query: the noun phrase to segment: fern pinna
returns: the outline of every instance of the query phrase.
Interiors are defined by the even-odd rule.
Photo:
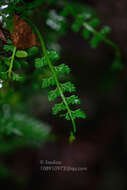
[[[62,111],[66,111],[66,113],[62,114],[60,114],[60,117],[64,117],[67,120],[72,120],[73,130],[71,130],[69,139],[71,143],[75,138],[74,134],[76,133],[76,128],[75,119],[78,118],[86,118],[86,116],[84,112],[80,109],[75,110],[71,110],[70,105],[76,104],[80,104],[80,100],[79,100],[78,96],[74,95],[67,97],[63,94],[66,92],[72,93],[76,91],[75,85],[70,82],[70,81],[62,83],[59,79],[62,74],[68,74],[70,73],[70,69],[67,65],[63,64],[56,66],[53,65],[56,60],[57,62],[60,58],[56,51],[48,51],[46,48],[43,38],[38,29],[29,19],[25,17],[24,19],[32,26],[36,33],[40,41],[43,55],[43,57],[35,59],[35,67],[38,68],[42,68],[48,66],[51,72],[51,76],[48,78],[43,79],[42,84],[42,88],[44,88],[52,86],[56,86],[56,88],[52,90],[49,91],[48,95],[48,99],[49,101],[53,101],[60,96],[62,101],[62,102],[59,103],[54,105],[52,109],[53,114],[55,115]]]

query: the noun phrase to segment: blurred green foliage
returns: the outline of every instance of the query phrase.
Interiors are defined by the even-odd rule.
[[[70,132],[69,141],[73,142],[75,139],[76,126],[75,119],[80,118],[86,119],[86,114],[79,108],[80,100],[77,95],[72,93],[76,93],[76,86],[69,80],[68,82],[68,76],[70,76],[70,69],[65,63],[58,64],[61,58],[59,39],[67,33],[70,29],[74,32],[80,32],[85,39],[89,41],[91,48],[97,48],[102,41],[114,49],[114,62],[111,66],[113,70],[118,70],[123,68],[121,58],[121,54],[119,48],[115,43],[108,39],[108,35],[111,31],[110,27],[106,26],[101,26],[101,22],[94,10],[86,5],[86,6],[72,1],[52,0],[35,0],[29,3],[22,0],[14,0],[10,1],[0,0],[0,20],[3,30],[8,30],[13,33],[14,27],[13,16],[16,14],[26,21],[33,29],[33,30],[40,41],[39,47],[33,47],[26,49],[19,49],[15,47],[9,36],[6,36],[7,42],[2,42],[0,53],[0,133],[0,143],[1,141],[0,152],[4,153],[10,152],[16,148],[21,146],[28,145],[38,146],[41,143],[47,141],[50,137],[50,127],[30,114],[28,101],[30,100],[32,94],[47,92],[49,102],[56,100],[56,98],[61,97],[61,101],[54,104],[52,110],[53,114],[56,115],[60,112],[60,116],[72,121],[73,128]],[[40,32],[34,23],[34,14],[38,14],[39,18],[41,18],[43,26],[43,30]],[[9,175],[9,171],[0,164],[0,174],[3,176]],[[79,106],[74,110],[73,105]],[[44,91],[43,88],[52,88]]]

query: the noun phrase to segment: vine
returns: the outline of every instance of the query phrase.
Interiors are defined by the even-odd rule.
[[[11,78],[11,76],[13,65],[15,55],[16,51],[16,47],[14,47],[13,52],[11,59],[11,60],[8,72],[8,77]]]

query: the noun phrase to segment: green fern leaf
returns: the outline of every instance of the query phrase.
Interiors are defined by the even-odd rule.
[[[101,31],[101,34],[105,35],[104,36],[111,32],[111,28],[109,26],[105,26],[101,29],[100,33]]]
[[[99,24],[100,26],[100,20],[98,18],[94,18],[88,23],[91,27],[95,27],[94,28],[98,26]]]
[[[60,58],[59,54],[55,51],[53,50],[49,50],[51,51],[47,51],[48,56],[51,62],[52,61],[56,61],[60,59]]]
[[[48,99],[50,102],[55,100],[56,98],[60,96],[60,93],[57,87],[55,90],[52,90],[48,92]]]
[[[62,91],[65,92],[71,92],[69,93],[74,92],[76,91],[75,85],[74,87],[74,83],[73,85],[70,81],[68,82],[64,82],[66,83],[61,84]]]
[[[90,44],[92,48],[96,48],[99,44],[101,40],[101,38],[95,35],[90,41]]]
[[[60,65],[55,67],[54,66],[56,74],[60,75],[63,74],[69,74],[70,73],[70,69],[67,65],[63,64]]]
[[[66,107],[62,101],[61,103],[57,104],[54,105],[52,109],[54,115],[58,114],[61,110],[62,111],[66,110]],[[67,103],[70,104],[80,104],[80,100],[79,100],[78,96],[73,95],[71,96],[66,98]]]
[[[40,68],[48,65],[48,62],[46,56],[43,56],[43,57],[35,59],[35,66],[36,68]],[[58,55],[56,51],[50,50],[52,51],[47,51],[47,54],[50,60],[51,61],[55,61],[59,60],[60,56]]]
[[[65,116],[67,120],[68,118],[72,121],[73,129],[74,134],[76,131],[76,125],[74,119],[77,117],[85,118],[86,117],[84,113],[80,110],[74,111],[71,110],[69,106],[69,103],[72,104],[76,103],[77,104],[80,102],[77,97],[73,96],[70,98],[66,98],[64,94],[66,92],[67,92],[71,93],[76,91],[75,85],[70,82],[61,83],[59,79],[58,75],[62,73],[69,73],[70,71],[70,70],[65,64],[61,64],[61,65],[55,67],[53,66],[53,62],[58,60],[60,58],[58,54],[54,51],[47,51],[47,49],[45,43],[41,34],[37,27],[32,23],[29,19],[25,18],[26,21],[31,24],[31,25],[35,30],[35,31],[39,38],[40,39],[42,51],[44,55],[43,57],[35,60],[35,67],[38,68],[45,66],[48,66],[49,69],[51,74],[52,74],[53,80],[51,77],[48,81],[47,79],[43,80],[42,85],[42,87],[46,87],[54,84],[55,82],[56,88],[57,89],[51,90],[48,93],[48,100],[50,101],[54,101],[57,97],[61,97],[62,101],[62,103],[56,105],[53,109],[53,113],[56,114],[60,111],[65,109],[66,108],[67,113]],[[85,18],[81,18],[81,23],[82,21]]]
[[[80,100],[79,100],[78,96],[74,95],[71,96],[66,98],[68,104],[80,104]]]
[[[76,90],[75,86],[70,82],[66,82],[62,84],[61,83],[61,88],[63,93],[66,92],[71,92],[69,93],[74,92],[76,91]],[[58,97],[60,96],[60,92],[58,88],[57,88],[54,90],[49,91],[48,95],[48,99],[49,101],[53,101]]]
[[[53,77],[51,77],[49,78],[43,79],[42,84],[42,86],[40,87],[44,88],[55,85],[56,83]]]
[[[52,109],[53,114],[56,115],[61,111],[67,110],[66,109],[66,107],[62,101],[61,103],[57,104],[54,105]]]
[[[58,114],[60,111],[66,110],[66,107],[62,101],[61,103],[57,104],[54,105],[52,109],[54,115]],[[80,104],[80,100],[79,100],[78,96],[74,95],[71,96],[66,98],[67,103],[70,104]]]
[[[102,42],[102,39],[100,35],[96,35],[96,33],[92,39],[91,39],[90,43],[92,48],[96,48],[99,44],[101,40]],[[106,26],[105,26],[101,29],[100,34],[103,35],[105,38],[107,34],[111,31],[110,27]]]
[[[82,34],[85,39],[89,39],[91,35],[91,32],[87,29],[85,28],[82,33]]]
[[[35,59],[35,68],[40,68],[45,66],[49,64],[48,63],[46,59],[44,58],[46,57],[41,57],[43,58],[39,58]]]
[[[79,109],[72,111],[72,117],[75,121],[76,118],[81,118],[85,119],[86,118],[86,114],[80,109]],[[65,117],[66,120],[71,120],[71,119],[68,113],[64,113],[66,114],[61,114],[60,117]]]
[[[72,30],[75,32],[79,32],[80,29],[85,21],[86,20],[90,18],[92,16],[89,14],[87,14],[83,12],[84,13],[78,14],[78,17],[77,15],[75,21],[72,26]]]

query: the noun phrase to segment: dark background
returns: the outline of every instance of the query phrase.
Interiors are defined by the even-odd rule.
[[[83,120],[77,121],[78,129],[76,141],[72,144],[68,144],[68,130],[71,124],[63,120],[54,118],[50,112],[48,107],[44,118],[42,118],[42,113],[35,111],[38,116],[52,126],[52,132],[58,137],[56,142],[47,142],[40,150],[24,148],[15,152],[10,162],[16,175],[20,177],[21,181],[17,184],[14,180],[8,179],[1,181],[1,185],[3,184],[5,189],[11,188],[32,189],[61,189],[97,190],[125,190],[127,185],[126,179],[127,171],[127,131],[126,127],[127,123],[127,102],[126,98],[127,94],[126,86],[127,76],[127,68],[126,63],[127,57],[126,53],[127,47],[126,39],[127,31],[127,0],[88,0],[84,1],[82,0],[81,3],[86,3],[95,9],[101,19],[103,24],[110,26],[112,29],[112,33],[108,36],[120,47],[123,59],[124,69],[116,72],[110,70],[113,60],[113,49],[102,42],[97,49],[91,49],[87,40],[85,40],[78,34],[70,32],[59,41],[63,50],[63,60],[70,66],[78,92],[82,102],[81,108],[87,113],[87,119]],[[40,171],[40,160],[51,160],[62,161],[62,165],[77,167],[86,167],[88,168],[86,172],[44,172]],[[47,102],[45,106],[49,103]]]

